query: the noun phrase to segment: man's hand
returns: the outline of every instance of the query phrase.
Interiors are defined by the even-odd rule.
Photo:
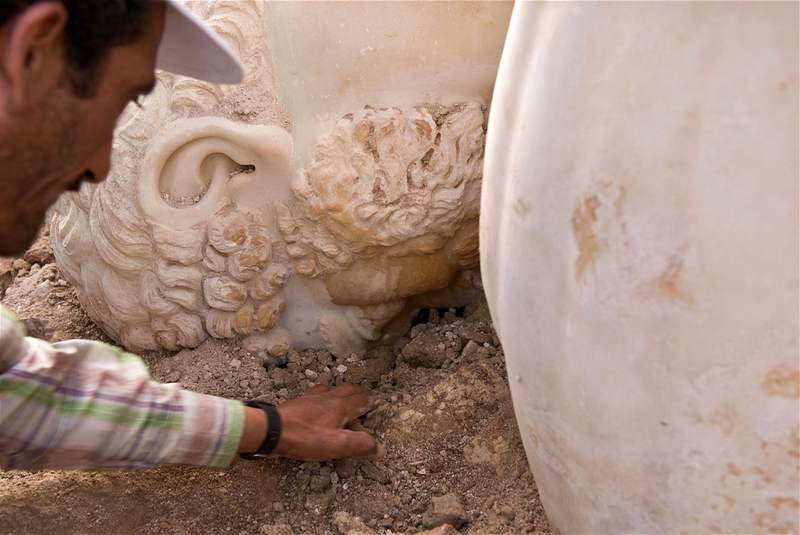
[[[347,424],[365,413],[371,408],[370,398],[366,389],[360,386],[347,384],[333,388],[322,385],[313,386],[300,397],[278,406],[282,421],[281,437],[273,453],[280,456],[303,460],[323,460],[381,455],[385,449],[366,432],[357,432],[344,429]],[[244,434],[238,451],[249,452],[257,450],[266,434],[266,418],[261,410],[248,407]]]

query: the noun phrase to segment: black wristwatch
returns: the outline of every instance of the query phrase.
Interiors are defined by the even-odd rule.
[[[267,419],[267,432],[263,442],[257,451],[253,453],[241,453],[240,458],[250,460],[260,459],[268,456],[278,444],[281,435],[282,423],[280,415],[275,405],[259,400],[249,400],[244,402],[245,406],[257,408],[261,409],[266,415]]]

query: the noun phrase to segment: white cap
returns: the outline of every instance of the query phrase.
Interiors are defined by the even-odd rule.
[[[156,67],[166,71],[203,80],[214,83],[227,84],[239,83],[243,77],[243,67],[236,55],[224,41],[204,22],[178,0],[166,0],[165,26],[156,61]]]

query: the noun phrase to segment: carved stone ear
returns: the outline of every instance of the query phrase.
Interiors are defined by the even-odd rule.
[[[289,160],[292,149],[291,135],[278,126],[244,124],[217,117],[202,117],[178,120],[167,126],[147,148],[141,168],[138,196],[141,209],[150,223],[167,224],[173,228],[189,228],[205,220],[224,204],[232,201],[257,208],[262,200],[281,201],[288,197],[290,184]]]

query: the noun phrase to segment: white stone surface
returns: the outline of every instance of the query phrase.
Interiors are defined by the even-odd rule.
[[[518,2],[497,79],[489,125],[481,218],[482,273],[491,311],[505,351],[517,419],[543,503],[554,528],[563,533],[796,533],[798,529],[798,196],[798,3],[654,2],[556,3]]]

